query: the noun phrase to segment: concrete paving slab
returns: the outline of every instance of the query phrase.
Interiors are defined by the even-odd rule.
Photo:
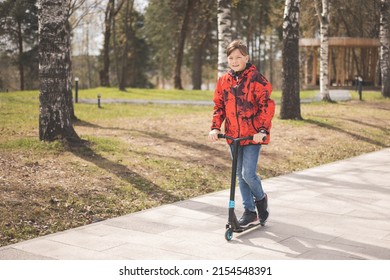
[[[240,260],[259,259],[279,260],[298,259],[329,260],[390,259],[390,161],[390,148],[353,158],[262,181],[269,198],[271,216],[266,226],[252,229],[240,234],[234,234],[231,241],[227,242],[224,238],[228,210],[229,190],[225,190],[179,202],[119,217],[93,224],[45,236],[0,248],[0,259],[17,259],[28,260],[32,259],[115,260],[127,259],[132,260]],[[240,195],[236,193],[236,215],[240,216],[242,212]]]
[[[16,248],[7,248],[3,250],[1,250],[0,256],[0,260],[49,260],[54,258],[46,257],[32,253],[27,252],[27,251],[15,249]]]
[[[41,256],[41,259],[45,259],[49,258],[53,259],[70,260],[98,260],[121,259],[120,257],[100,252],[97,250],[90,250],[76,246],[59,242],[54,241],[44,238],[38,238],[38,239],[17,244],[13,248],[18,250],[32,254],[36,254],[37,256]],[[67,231],[70,233],[73,231]]]

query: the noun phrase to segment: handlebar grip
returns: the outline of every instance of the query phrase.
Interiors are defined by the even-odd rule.
[[[240,138],[234,138],[230,136],[223,134],[218,134],[218,138],[222,138],[227,139],[234,141],[240,141],[249,140],[253,140],[253,136],[249,136]]]
[[[253,136],[249,136],[241,138],[235,138],[228,136],[224,134],[218,134],[218,138],[228,139],[232,140],[236,140],[240,141],[245,140],[253,140]],[[267,136],[264,136],[262,139],[263,143],[264,142],[267,140]]]

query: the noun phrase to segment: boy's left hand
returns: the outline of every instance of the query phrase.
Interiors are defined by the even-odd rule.
[[[265,132],[260,132],[254,135],[253,136],[253,141],[257,143],[263,142],[264,136],[266,139],[267,135]]]

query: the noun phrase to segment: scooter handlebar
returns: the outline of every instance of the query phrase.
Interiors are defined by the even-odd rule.
[[[234,138],[230,136],[223,134],[218,134],[218,138],[222,138],[227,139],[234,141],[238,141],[236,142],[247,140],[253,140],[253,136],[250,136],[238,138]],[[265,141],[266,141],[267,137],[268,136],[264,136],[262,140]]]
[[[240,138],[234,138],[230,136],[223,134],[218,134],[218,138],[223,138],[235,141],[251,140],[253,140],[253,136],[249,136]]]

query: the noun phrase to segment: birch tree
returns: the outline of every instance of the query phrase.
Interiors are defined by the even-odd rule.
[[[382,83],[381,91],[383,96],[389,98],[390,96],[390,52],[390,23],[389,19],[390,13],[390,0],[381,0],[380,11],[380,33],[379,38],[380,36],[380,63]]]
[[[218,0],[217,20],[218,24],[218,77],[222,76],[226,72],[228,68],[227,58],[226,53],[226,48],[232,39],[231,24],[231,0]]]
[[[300,94],[299,71],[299,26],[300,4],[300,0],[286,0],[283,21],[283,43],[282,56],[283,64],[281,108],[280,115],[280,119],[302,119],[300,109]]]
[[[80,139],[73,127],[71,119],[71,96],[69,93],[71,90],[70,51],[70,31],[68,19],[70,6],[69,5],[69,0],[38,0],[39,27],[39,65],[40,87],[39,137],[41,141],[53,141],[59,139],[75,142],[80,141]]]
[[[314,2],[317,14],[320,24],[320,94],[321,100],[326,101],[331,101],[329,93],[329,73],[328,69],[329,57],[329,34],[328,36],[329,30],[329,0],[315,0]]]

